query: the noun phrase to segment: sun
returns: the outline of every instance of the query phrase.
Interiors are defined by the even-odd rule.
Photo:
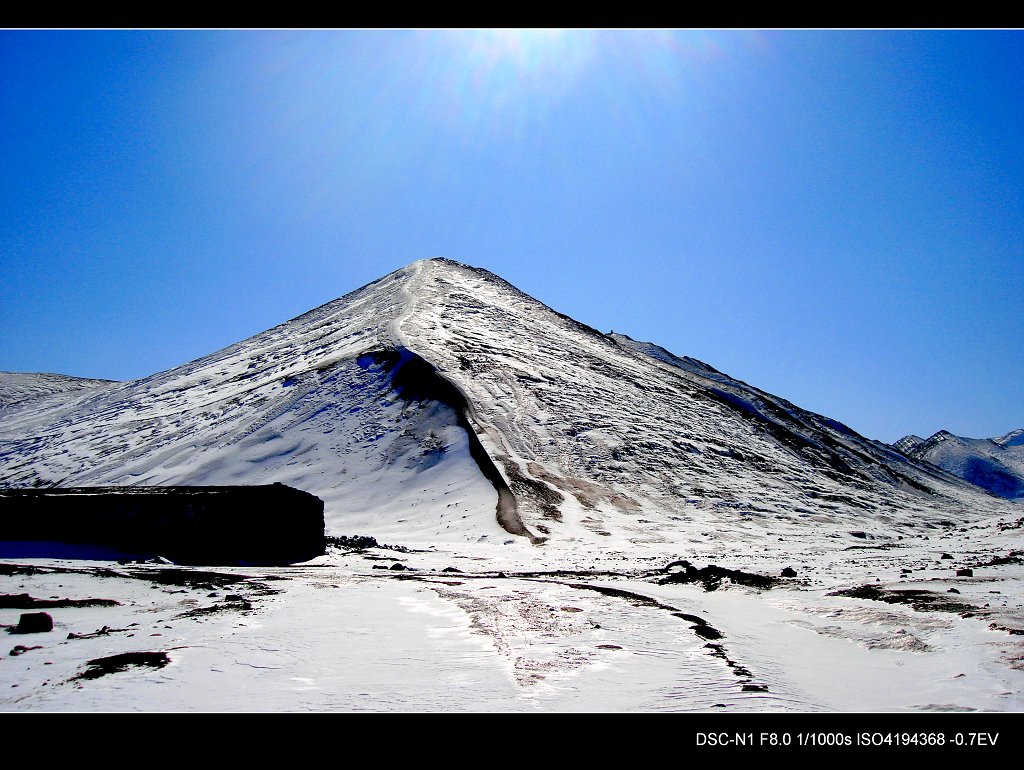
[[[470,57],[480,62],[487,62],[493,65],[500,63],[510,63],[525,72],[551,67],[566,59],[578,45],[582,44],[585,38],[582,33],[556,29],[492,29],[466,32]]]
[[[445,105],[447,115],[467,126],[479,127],[485,125],[494,130],[526,128],[540,120],[572,90],[593,58],[593,33],[584,30],[536,29],[481,29],[477,30],[451,30],[432,36],[430,47],[437,63],[444,63],[434,80],[438,102]]]

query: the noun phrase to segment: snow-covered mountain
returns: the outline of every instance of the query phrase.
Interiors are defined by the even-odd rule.
[[[835,420],[816,415],[722,374],[705,364],[620,335],[605,335],[544,306],[489,272],[440,258],[414,263],[316,310],[202,359],[137,381],[121,383],[90,382],[6,405],[0,424],[0,478],[5,485],[288,483],[325,499],[329,530],[494,536],[494,522],[537,543],[552,537],[594,541],[613,536],[635,541],[667,542],[690,526],[736,528],[798,526],[810,520],[862,526],[867,519],[914,523],[947,518],[974,495],[956,479],[929,465],[909,462],[884,444],[867,440]]]
[[[328,535],[372,535],[380,546],[351,548],[341,539],[312,563],[256,571],[68,561],[23,550],[0,560],[0,625],[17,626],[23,603],[42,602],[54,613],[55,631],[26,638],[0,665],[0,709],[7,710],[732,710],[1020,710],[1024,704],[1024,562],[1020,503],[996,498],[909,451],[867,439],[845,426],[656,345],[592,329],[545,306],[487,271],[438,258],[415,263],[293,320],[198,360],[139,380],[119,383],[12,374],[0,378],[0,481],[2,486],[290,484],[323,498]],[[1022,444],[1016,433],[1004,438],[1007,451]]]
[[[1013,499],[1024,497],[1024,429],[1018,429],[996,438],[974,439],[956,436],[944,430],[936,433],[926,440],[916,436],[905,436],[893,445],[909,458],[929,462],[998,496]]]

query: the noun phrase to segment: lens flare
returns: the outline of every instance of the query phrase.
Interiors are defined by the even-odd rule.
[[[445,52],[438,59],[444,66],[435,74],[436,96],[447,121],[468,132],[486,131],[490,134],[526,131],[543,121],[548,113],[572,87],[591,61],[595,50],[593,33],[585,30],[496,29],[447,31],[432,40],[434,50]]]

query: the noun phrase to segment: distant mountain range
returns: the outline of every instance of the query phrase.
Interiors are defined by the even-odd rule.
[[[1024,429],[1018,429],[997,438],[974,439],[956,436],[943,429],[926,440],[912,434],[901,439],[893,445],[909,458],[927,461],[1001,497],[1015,499],[1024,497]]]

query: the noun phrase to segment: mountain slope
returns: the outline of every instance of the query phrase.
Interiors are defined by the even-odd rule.
[[[731,529],[800,524],[804,519],[855,524],[865,518],[918,524],[932,516],[946,517],[964,496],[975,498],[962,483],[935,469],[908,463],[886,445],[866,440],[833,421],[817,418],[762,393],[759,412],[748,387],[746,400],[735,395],[736,381],[658,360],[622,339],[603,335],[549,309],[485,271],[434,261],[421,264],[413,308],[402,326],[411,346],[465,392],[477,409],[480,428],[515,491],[524,522],[542,532],[566,530],[578,539],[615,530],[634,541],[672,539],[678,531],[722,521]]]
[[[734,380],[698,362],[619,335],[602,334],[546,307],[489,272],[441,259],[420,261],[266,332],[183,366],[142,379],[10,405],[0,411],[0,480],[4,485],[289,483],[324,498],[329,531],[389,536],[469,539],[524,535],[534,542],[661,544],[665,547],[713,528],[736,540],[756,540],[766,533],[802,538],[808,522],[848,529],[916,527],[986,508],[974,489],[932,466],[910,462],[890,447],[864,439],[842,425]]]
[[[988,439],[974,439],[956,436],[946,431],[940,431],[926,440],[912,435],[899,440],[894,446],[909,457],[929,462],[957,476],[998,496],[1011,499],[1024,498],[1024,429],[1018,429],[1000,437]]]

